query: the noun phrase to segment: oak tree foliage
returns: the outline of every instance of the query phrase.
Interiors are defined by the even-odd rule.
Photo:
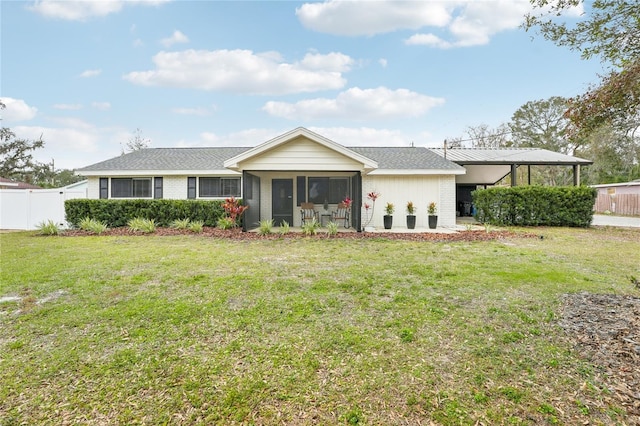
[[[596,0],[587,3],[582,0],[530,0],[535,9],[526,16],[524,27],[528,30],[536,28],[547,39],[560,46],[564,46],[579,52],[584,59],[599,57],[608,70],[597,86],[592,87],[585,93],[569,100],[566,117],[570,119],[572,125],[570,129],[572,136],[582,137],[600,126],[609,125],[628,131],[637,130],[640,113],[640,9],[637,0]],[[582,5],[588,8],[586,15],[575,24],[571,24],[561,21],[561,17],[570,9]]]

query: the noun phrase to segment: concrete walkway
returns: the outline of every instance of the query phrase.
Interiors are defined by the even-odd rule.
[[[592,226],[603,226],[626,227],[640,227],[640,217],[624,216],[602,215],[594,214],[592,222]]]

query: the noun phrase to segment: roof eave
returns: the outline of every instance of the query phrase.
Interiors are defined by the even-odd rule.
[[[151,176],[186,176],[195,175],[199,176],[206,175],[239,175],[239,173],[235,171],[227,169],[205,170],[198,170],[190,169],[188,170],[108,170],[88,171],[78,170],[74,173],[79,176],[92,177],[135,177],[142,176],[146,177]]]

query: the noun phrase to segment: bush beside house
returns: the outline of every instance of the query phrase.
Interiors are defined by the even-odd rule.
[[[226,215],[223,205],[225,200],[180,200],[160,199],[156,200],[140,199],[123,200],[101,199],[73,199],[65,201],[65,212],[67,223],[76,228],[84,218],[90,218],[105,223],[108,227],[113,228],[126,226],[131,219],[138,218],[153,219],[158,226],[167,227],[176,220],[189,219],[193,221],[200,221],[206,226],[215,226],[219,219]]]
[[[594,189],[585,186],[573,187],[558,187],[522,186],[520,187],[497,187],[474,191],[472,195],[477,219],[482,222],[495,225],[518,226],[555,226],[588,227],[593,219],[593,208],[597,193]]]

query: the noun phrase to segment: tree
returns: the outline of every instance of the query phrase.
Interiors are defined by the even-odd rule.
[[[530,0],[534,8],[533,12],[527,15],[524,26],[526,30],[537,28],[542,36],[560,46],[565,46],[580,52],[583,58],[588,59],[598,55],[610,69],[610,73],[603,77],[599,85],[591,88],[584,94],[570,100],[566,115],[572,122],[571,134],[581,136],[603,125],[623,126],[635,123],[637,129],[637,119],[640,114],[640,9],[636,0],[594,0],[590,5],[590,10],[587,18],[574,25],[556,21],[560,16],[571,8],[583,4],[583,0]]]
[[[149,148],[150,144],[151,144],[151,140],[142,136],[142,131],[138,128],[137,128],[132,138],[126,143],[125,147],[122,151],[122,154],[139,150]]]
[[[579,152],[579,156],[592,159],[594,163],[584,170],[582,175],[584,184],[597,184],[629,181],[640,178],[640,145],[629,135],[609,126],[602,126],[591,133],[583,149]]]
[[[567,136],[568,119],[564,117],[567,106],[567,99],[560,97],[552,97],[546,100],[538,100],[528,102],[515,111],[508,126],[511,131],[514,145],[518,147],[536,147],[571,155],[577,146],[575,141],[570,141]]]
[[[512,145],[510,138],[511,131],[507,125],[503,124],[492,130],[487,124],[481,124],[477,126],[469,126],[466,131],[467,136],[467,140],[471,141],[472,147],[477,148],[497,148],[508,147]]]
[[[44,142],[41,137],[37,140],[33,141],[25,139],[16,139],[15,133],[3,126],[0,130],[0,176],[8,178],[12,178],[32,169],[36,163],[33,161],[32,152],[33,151],[44,146]],[[0,102],[0,110],[6,107],[4,103]]]
[[[577,141],[568,137],[568,130],[569,120],[563,116],[566,110],[567,100],[561,97],[552,97],[546,100],[530,101],[519,108],[513,115],[511,121],[508,125],[511,130],[513,145],[517,147],[529,147],[540,148],[569,155],[573,155],[575,151],[580,145]],[[539,184],[556,185],[563,185],[570,184],[572,180],[569,171],[557,166],[538,166],[532,168],[532,182]]]

